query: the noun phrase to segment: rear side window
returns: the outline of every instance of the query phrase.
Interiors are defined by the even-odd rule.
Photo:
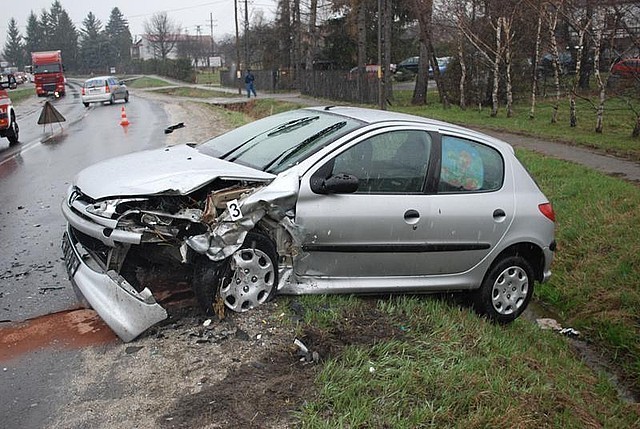
[[[494,191],[502,187],[504,176],[504,160],[498,151],[488,146],[470,140],[444,135],[442,139],[442,150],[441,167],[438,188],[439,193],[461,193]]]

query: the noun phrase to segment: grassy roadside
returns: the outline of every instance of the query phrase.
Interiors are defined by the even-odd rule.
[[[549,98],[539,100],[536,107],[535,118],[529,119],[529,104],[515,104],[513,117],[508,119],[503,105],[494,119],[490,115],[490,107],[461,109],[457,105],[445,110],[438,101],[437,94],[430,91],[428,98],[431,104],[424,106],[414,106],[410,105],[411,91],[394,91],[395,100],[392,110],[438,119],[466,126],[479,126],[484,128],[518,133],[591,148],[607,153],[634,160],[640,161],[640,140],[630,137],[635,123],[635,116],[628,104],[631,100],[621,97],[615,97],[607,100],[604,115],[604,129],[602,134],[595,133],[596,115],[594,105],[595,97],[576,99],[577,125],[574,129],[569,124],[569,98],[560,99],[557,124],[552,124],[551,120],[554,102]],[[640,108],[640,99],[635,98],[636,109]]]
[[[12,90],[8,90],[8,94],[13,104],[18,104],[23,101],[34,96],[35,98],[35,90],[32,86],[31,88],[19,88]]]
[[[173,85],[169,82],[161,79],[150,77],[144,76],[132,80],[127,82],[127,86],[138,89],[160,87]]]
[[[183,87],[173,87],[171,88],[167,88],[159,89],[154,92],[156,92],[168,95],[172,95],[181,97],[202,98],[204,99],[209,98],[236,98],[239,96],[237,94],[233,94],[221,91],[200,89],[201,88]]]
[[[326,363],[317,381],[320,392],[298,415],[304,427],[415,427],[429,422],[430,427],[499,427],[507,420],[517,427],[637,427],[640,423],[640,409],[618,399],[606,376],[587,369],[565,339],[539,329],[526,321],[519,321],[508,327],[497,327],[480,319],[467,309],[429,298],[403,297],[379,300],[376,306],[408,333],[405,339],[379,343],[372,348],[348,347],[344,354]],[[554,204],[558,218],[557,238],[560,244],[550,283],[538,286],[535,296],[560,314],[564,325],[580,329],[589,340],[622,370],[625,381],[640,391],[640,234],[636,227],[640,215],[640,188],[568,162],[552,159],[520,149],[518,155]],[[332,323],[355,313],[363,301],[349,297],[302,297],[307,312],[306,321],[330,332]],[[280,106],[271,100],[258,100],[250,113],[253,118],[298,106]]]

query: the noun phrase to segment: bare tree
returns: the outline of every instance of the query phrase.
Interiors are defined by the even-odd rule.
[[[560,92],[559,61],[559,54],[556,36],[556,32],[558,21],[558,17],[563,0],[559,0],[558,4],[547,6],[543,4],[545,8],[545,15],[547,22],[547,26],[549,34],[549,40],[551,52],[554,78],[554,83],[556,91],[555,103],[553,106],[553,111],[551,121],[551,123],[557,123],[559,105],[561,93]]]
[[[533,72],[531,94],[531,103],[529,115],[529,119],[534,119],[535,115],[536,97],[538,86],[538,68],[540,60],[540,51],[542,28],[542,14],[540,10],[538,10],[538,15],[535,48],[533,64]]]
[[[169,18],[166,12],[155,12],[149,20],[144,22],[144,26],[145,32],[148,40],[154,53],[154,57],[166,60],[169,54],[175,47],[180,35],[181,29],[179,25]]]
[[[445,87],[440,75],[438,63],[433,45],[432,34],[433,0],[411,0],[411,7],[418,21],[420,29],[420,39],[426,46],[429,57],[429,61],[433,70],[435,80],[441,102],[445,108],[449,108],[449,102]],[[417,89],[414,94],[418,92]]]

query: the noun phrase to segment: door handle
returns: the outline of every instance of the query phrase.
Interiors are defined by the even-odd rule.
[[[404,214],[404,219],[407,224],[414,224],[418,222],[420,218],[420,216],[418,211],[413,209],[408,209]]]
[[[504,210],[500,209],[496,209],[493,213],[493,218],[497,220],[499,220],[506,217],[506,214]]]

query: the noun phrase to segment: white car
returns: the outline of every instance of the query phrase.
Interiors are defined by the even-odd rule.
[[[123,81],[118,81],[114,76],[102,76],[91,78],[84,82],[81,93],[82,102],[86,108],[92,103],[105,102],[112,104],[117,100],[124,100],[125,104],[129,99],[129,93],[127,88]]]
[[[278,294],[468,292],[473,298],[477,311],[500,323],[510,323],[524,311],[533,293],[534,283],[548,280],[555,247],[553,208],[507,143],[461,127],[424,118],[376,110],[331,106],[297,110],[267,117],[214,138],[198,146],[183,145],[142,152],[103,161],[78,173],[61,208],[69,226],[62,242],[70,278],[82,296],[125,342],[168,315],[147,289],[137,281],[137,268],[147,263],[171,271],[171,262],[193,269],[192,287],[205,312],[211,313],[219,298],[232,311],[245,312]]]

